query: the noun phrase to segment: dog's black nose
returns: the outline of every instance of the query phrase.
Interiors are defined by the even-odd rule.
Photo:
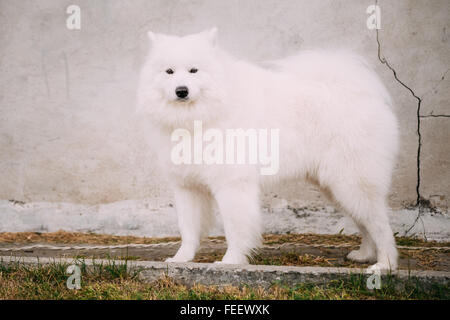
[[[176,92],[177,97],[181,98],[185,98],[187,97],[189,92],[187,87],[185,86],[180,86],[175,89],[175,94]]]

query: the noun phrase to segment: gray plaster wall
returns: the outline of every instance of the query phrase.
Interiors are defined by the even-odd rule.
[[[62,202],[94,204],[145,198],[170,198],[170,194],[143,140],[140,120],[133,117],[138,72],[147,49],[146,31],[180,34],[195,32],[214,26],[219,28],[220,45],[237,56],[256,61],[286,56],[304,48],[350,48],[360,53],[373,64],[392,94],[401,128],[401,149],[393,180],[390,202],[395,209],[415,204],[419,195],[444,210],[448,210],[450,193],[450,106],[450,72],[450,4],[448,0],[419,1],[415,0],[379,1],[381,12],[381,28],[378,32],[367,28],[367,7],[375,1],[353,0],[288,1],[265,0],[133,0],[69,0],[0,0],[0,199],[11,199],[29,202]],[[264,192],[264,202],[269,203],[282,199],[281,205],[301,206],[323,202],[317,190],[300,182],[289,182]],[[66,29],[67,8],[71,3],[81,7],[81,30]],[[419,194],[417,190],[419,167],[421,172]],[[421,140],[419,153],[418,123]]]

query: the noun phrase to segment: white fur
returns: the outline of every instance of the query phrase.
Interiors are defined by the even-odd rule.
[[[282,60],[269,62],[263,67],[235,59],[218,48],[215,43],[216,29],[198,34],[180,37],[149,33],[151,49],[141,74],[137,112],[148,120],[148,136],[151,144],[158,153],[162,168],[174,190],[182,244],[176,255],[167,261],[188,261],[193,259],[202,237],[206,235],[211,222],[212,206],[216,202],[223,220],[228,246],[222,263],[247,263],[247,257],[260,243],[262,229],[259,202],[259,187],[286,178],[305,178],[318,186],[355,221],[361,230],[362,242],[360,249],[349,253],[348,258],[357,261],[377,261],[373,269],[397,269],[397,254],[394,238],[388,221],[386,200],[398,146],[397,122],[392,110],[389,94],[377,76],[361,58],[351,53],[339,52],[307,51]],[[204,128],[255,128],[280,128],[280,171],[275,176],[261,176],[256,165],[175,165],[170,162],[171,132],[176,128],[192,129],[194,120],[202,120]],[[175,88],[181,85],[188,86],[190,93],[189,101],[176,101]],[[175,72],[170,76],[164,71],[171,67]],[[194,67],[199,71],[194,74],[187,72]]]

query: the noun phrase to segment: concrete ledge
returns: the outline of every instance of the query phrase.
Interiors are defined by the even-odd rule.
[[[366,269],[348,268],[306,267],[251,265],[229,265],[205,263],[171,263],[147,261],[127,261],[128,272],[137,272],[140,279],[146,282],[152,282],[166,276],[173,278],[176,282],[190,286],[196,284],[225,286],[226,285],[240,286],[245,285],[267,287],[275,283],[293,286],[304,283],[325,284],[333,280],[346,279],[356,276],[367,278],[371,275],[366,274]],[[427,290],[436,285],[449,285],[450,272],[406,270],[398,270],[391,274],[381,273],[381,281],[388,281],[395,284],[396,289],[402,290],[407,283],[420,286],[423,290]],[[126,262],[122,260],[97,260],[87,259],[83,261],[63,258],[44,258],[0,256],[0,264],[6,265],[16,263],[28,265],[44,265],[54,263],[79,264],[84,263],[88,268],[100,264],[106,265],[111,264],[122,265]]]

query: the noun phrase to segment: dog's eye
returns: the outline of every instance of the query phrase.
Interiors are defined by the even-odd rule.
[[[166,73],[168,74],[172,74],[175,72],[170,68],[166,70]]]
[[[193,68],[188,71],[191,73],[195,73],[199,70],[197,68]]]

